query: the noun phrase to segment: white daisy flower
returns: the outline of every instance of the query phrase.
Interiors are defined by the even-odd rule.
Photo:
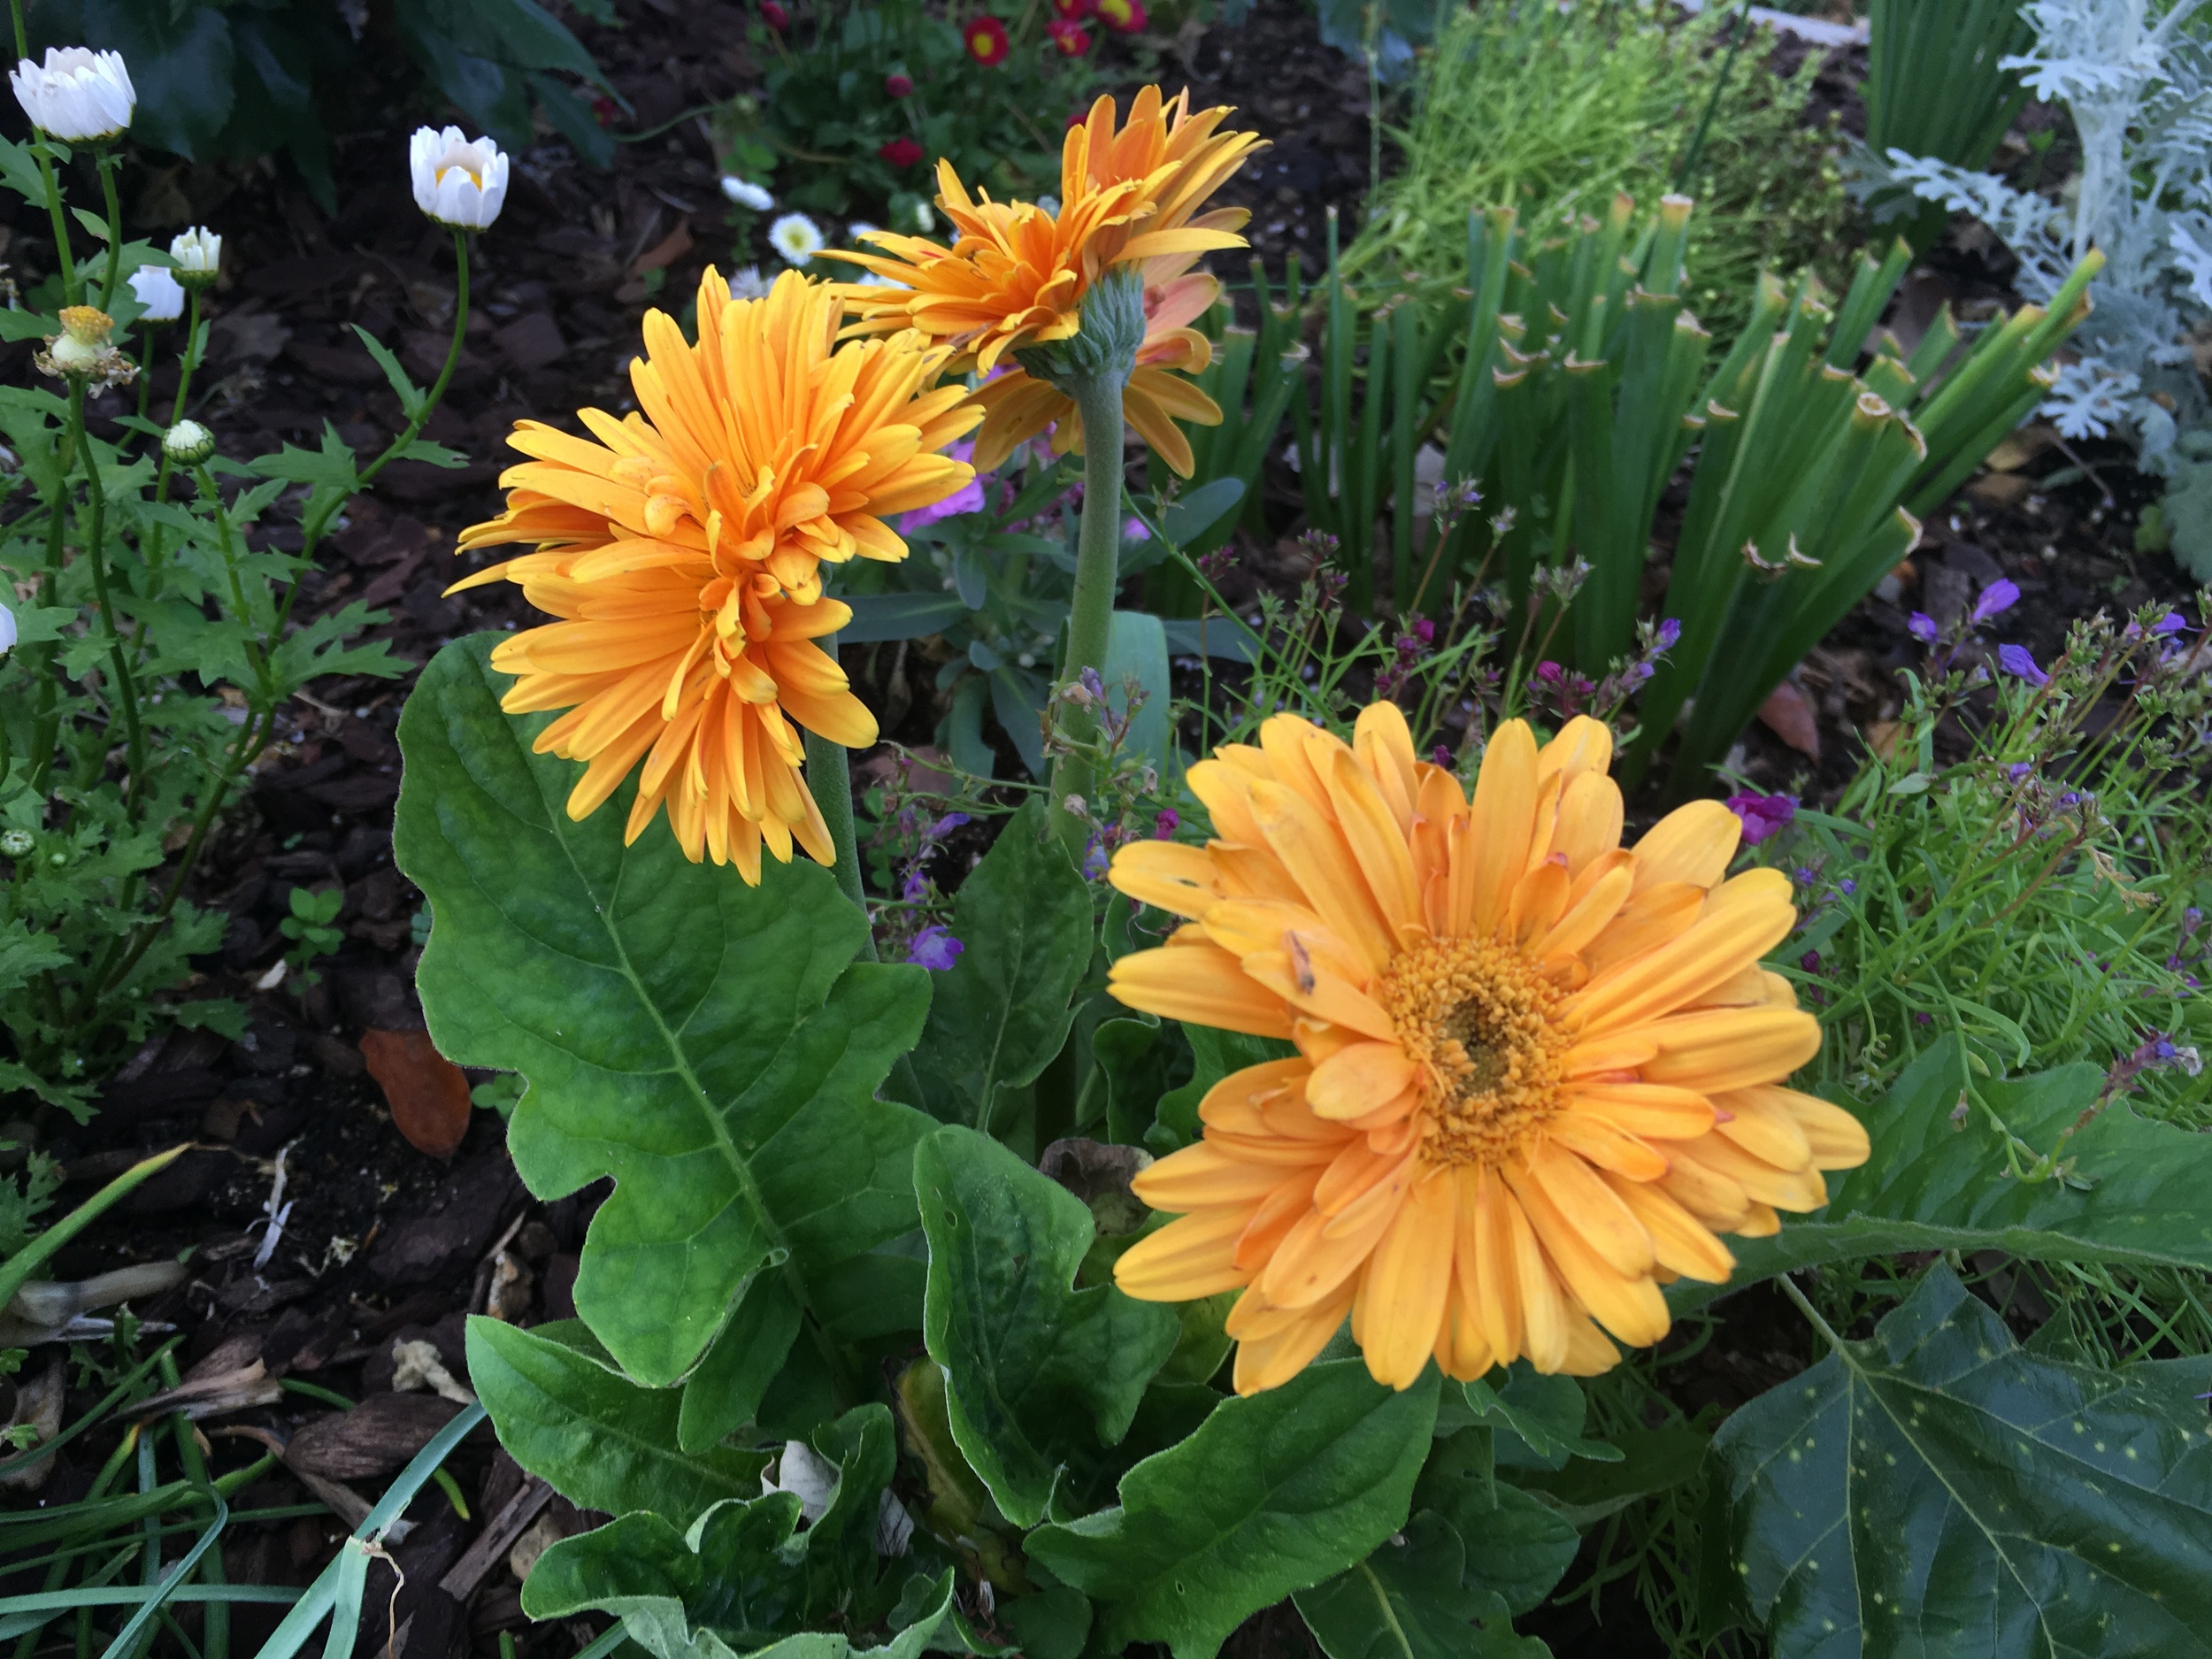
[[[792,265],[803,267],[827,246],[822,232],[813,220],[803,213],[793,212],[779,218],[771,227],[769,239],[773,248]]]
[[[764,277],[757,265],[748,265],[733,273],[729,280],[729,289],[733,299],[754,300],[766,297],[772,285],[769,280]]]
[[[725,174],[719,179],[720,188],[729,201],[756,211],[766,212],[775,207],[775,199],[772,193],[762,185],[749,181],[736,174]]]

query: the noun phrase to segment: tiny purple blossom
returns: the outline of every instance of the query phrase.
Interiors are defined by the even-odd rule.
[[[1816,973],[1820,972],[1822,960],[1817,950],[1808,950],[1800,957],[1800,966],[1804,972]]]
[[[1432,763],[1440,769],[1448,771],[1451,769],[1452,758],[1448,746],[1440,743],[1432,747]]]
[[[1793,822],[1798,804],[1795,797],[1781,794],[1767,795],[1744,792],[1730,797],[1725,805],[1738,816],[1743,826],[1742,840],[1747,844],[1757,845]]]
[[[1154,829],[1154,839],[1165,840],[1171,839],[1181,824],[1179,815],[1172,807],[1160,810],[1156,816]]]
[[[2037,664],[2028,649],[2022,645],[2008,643],[2000,646],[1998,655],[2000,665],[2005,672],[2027,680],[2030,684],[2039,687],[2048,683],[2049,676]]]
[[[936,819],[926,833],[925,840],[931,841],[941,841],[953,831],[972,822],[971,816],[964,812],[951,811]]]
[[[918,864],[908,870],[902,887],[901,898],[907,902],[917,902],[926,897],[929,883]]]
[[[2020,588],[2009,580],[2000,579],[1984,589],[1972,611],[1970,620],[1975,626],[1986,621],[2011,608],[2020,598]]]
[[[1102,698],[1104,695],[1104,688],[1102,678],[1095,667],[1086,666],[1079,672],[1079,680],[1083,688],[1094,698]]]
[[[935,925],[925,929],[914,938],[908,949],[908,961],[929,970],[941,972],[951,970],[964,949],[963,942],[951,934],[948,927],[942,925]]]
[[[2008,780],[2016,784],[2033,772],[2032,763],[2024,762],[2008,764],[2005,769]]]
[[[1094,838],[1090,843],[1084,860],[1083,872],[1087,879],[1096,880],[1103,879],[1109,872],[1110,861],[1105,848],[1098,839]]]
[[[1132,517],[1124,521],[1122,527],[1122,537],[1125,541],[1144,542],[1151,539],[1150,532],[1140,518]]]
[[[987,503],[981,477],[972,477],[964,486],[937,503],[901,514],[896,527],[908,535],[928,525],[953,517],[982,511]],[[964,441],[949,446],[945,452],[949,458],[964,462],[971,458],[973,443]]]
[[[2170,612],[2151,625],[2149,632],[2154,635],[2170,635],[2185,630],[2187,626],[2186,619],[2178,612]]]
[[[1539,662],[1534,672],[1538,679],[1552,684],[1559,683],[1563,676],[1563,669],[1559,663],[1548,659]]]
[[[1680,639],[1683,625],[1679,619],[1670,618],[1663,620],[1654,637],[1653,649],[1661,651],[1671,649]]]
[[[1914,611],[1908,619],[1908,631],[1924,643],[1932,644],[1939,639],[1940,631],[1933,618],[1928,613]]]

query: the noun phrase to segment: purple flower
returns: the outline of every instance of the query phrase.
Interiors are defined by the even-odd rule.
[[[972,821],[970,815],[957,811],[951,811],[934,821],[926,833],[924,839],[928,841],[940,841],[952,832]]]
[[[2185,619],[2179,612],[2170,612],[2152,625],[2149,631],[2155,635],[2170,635],[2185,630],[2188,626]]]
[[[901,891],[901,898],[907,902],[917,902],[926,898],[928,889],[928,882],[918,863],[908,870]]]
[[[924,526],[949,518],[983,511],[987,503],[981,477],[973,477],[959,489],[937,503],[906,512],[899,517],[897,527],[902,534],[910,534]],[[972,455],[972,443],[964,441],[949,446],[944,453],[952,459],[967,462]]]
[[[1413,625],[1413,632],[1425,646],[1433,644],[1436,633],[1436,624],[1427,618],[1416,617]]]
[[[1556,684],[1562,680],[1563,669],[1559,663],[1548,659],[1539,662],[1534,672],[1537,678],[1551,684]]]
[[[1140,518],[1131,517],[1125,520],[1122,527],[1122,537],[1125,541],[1144,542],[1150,540],[1150,532]]]
[[[1926,613],[1915,611],[1908,618],[1908,630],[1916,638],[1928,644],[1934,644],[1939,637],[1940,630],[1932,618]]]
[[[1102,880],[1109,872],[1110,859],[1100,838],[1094,837],[1089,843],[1083,864],[1083,873],[1087,880]]]
[[[2016,585],[2008,580],[2001,579],[1986,587],[1978,597],[1970,617],[1971,624],[1978,625],[2003,612],[2016,603],[2020,596],[2020,591]]]
[[[1432,747],[1431,760],[1438,768],[1448,771],[1451,770],[1452,757],[1448,746],[1440,743]]]
[[[1742,840],[1747,844],[1757,845],[1793,822],[1798,803],[1795,797],[1786,795],[1765,795],[1744,792],[1728,798],[1727,808],[1738,816],[1743,826]]]
[[[1682,624],[1679,619],[1670,618],[1662,621],[1654,638],[1653,649],[1660,651],[1671,649],[1679,640],[1682,631]]]
[[[2005,769],[2008,780],[2015,783],[2018,783],[2033,771],[2032,763],[2023,762],[2008,764]]]
[[[1856,890],[1856,881],[1851,879],[1845,879],[1839,883],[1839,891],[1843,896],[1847,897],[1854,895]]]
[[[1160,810],[1156,816],[1154,829],[1154,839],[1158,840],[1167,840],[1172,837],[1180,824],[1179,815],[1173,808]]]
[[[2036,663],[2027,648],[2017,644],[2008,643],[2000,646],[1998,655],[2000,665],[2005,672],[2027,680],[2030,684],[2039,687],[2047,684],[2049,677]]]
[[[935,925],[925,929],[914,938],[908,949],[908,962],[933,971],[949,971],[965,948],[943,925]]]
[[[1821,958],[1817,950],[1807,950],[1800,958],[1801,968],[1807,972],[1819,972],[1821,966]]]

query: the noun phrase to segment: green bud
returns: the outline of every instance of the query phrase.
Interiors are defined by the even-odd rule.
[[[1133,265],[1112,268],[1094,283],[1081,303],[1079,332],[1069,338],[1020,349],[1013,354],[1027,373],[1072,397],[1078,396],[1078,387],[1104,380],[1125,384],[1134,367],[1146,330],[1141,268]]]
[[[187,419],[180,421],[167,430],[163,438],[163,450],[166,458],[175,465],[189,467],[203,464],[215,452],[215,437],[205,426],[195,420]]]

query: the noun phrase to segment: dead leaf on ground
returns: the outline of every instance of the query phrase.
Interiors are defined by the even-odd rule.
[[[347,1412],[320,1417],[295,1432],[283,1454],[286,1463],[295,1471],[340,1481],[380,1478],[397,1472],[463,1408],[434,1393],[378,1394]]]
[[[363,1035],[359,1046],[372,1074],[382,1088],[400,1131],[417,1149],[434,1157],[449,1157],[459,1146],[468,1128],[472,1110],[469,1086],[463,1071],[437,1051],[426,1031],[371,1029]]]
[[[1985,472],[1966,485],[1966,495],[1981,503],[1998,508],[2016,507],[2035,491],[2036,481],[2016,473],[1999,472]]]
[[[669,235],[640,255],[631,263],[630,274],[634,278],[641,278],[652,271],[664,269],[672,265],[693,248],[695,242],[688,218],[680,220]]]
[[[1785,681],[1771,693],[1759,710],[1757,718],[1787,745],[1817,764],[1821,756],[1820,738],[1815,710],[1802,690],[1793,682]]]

